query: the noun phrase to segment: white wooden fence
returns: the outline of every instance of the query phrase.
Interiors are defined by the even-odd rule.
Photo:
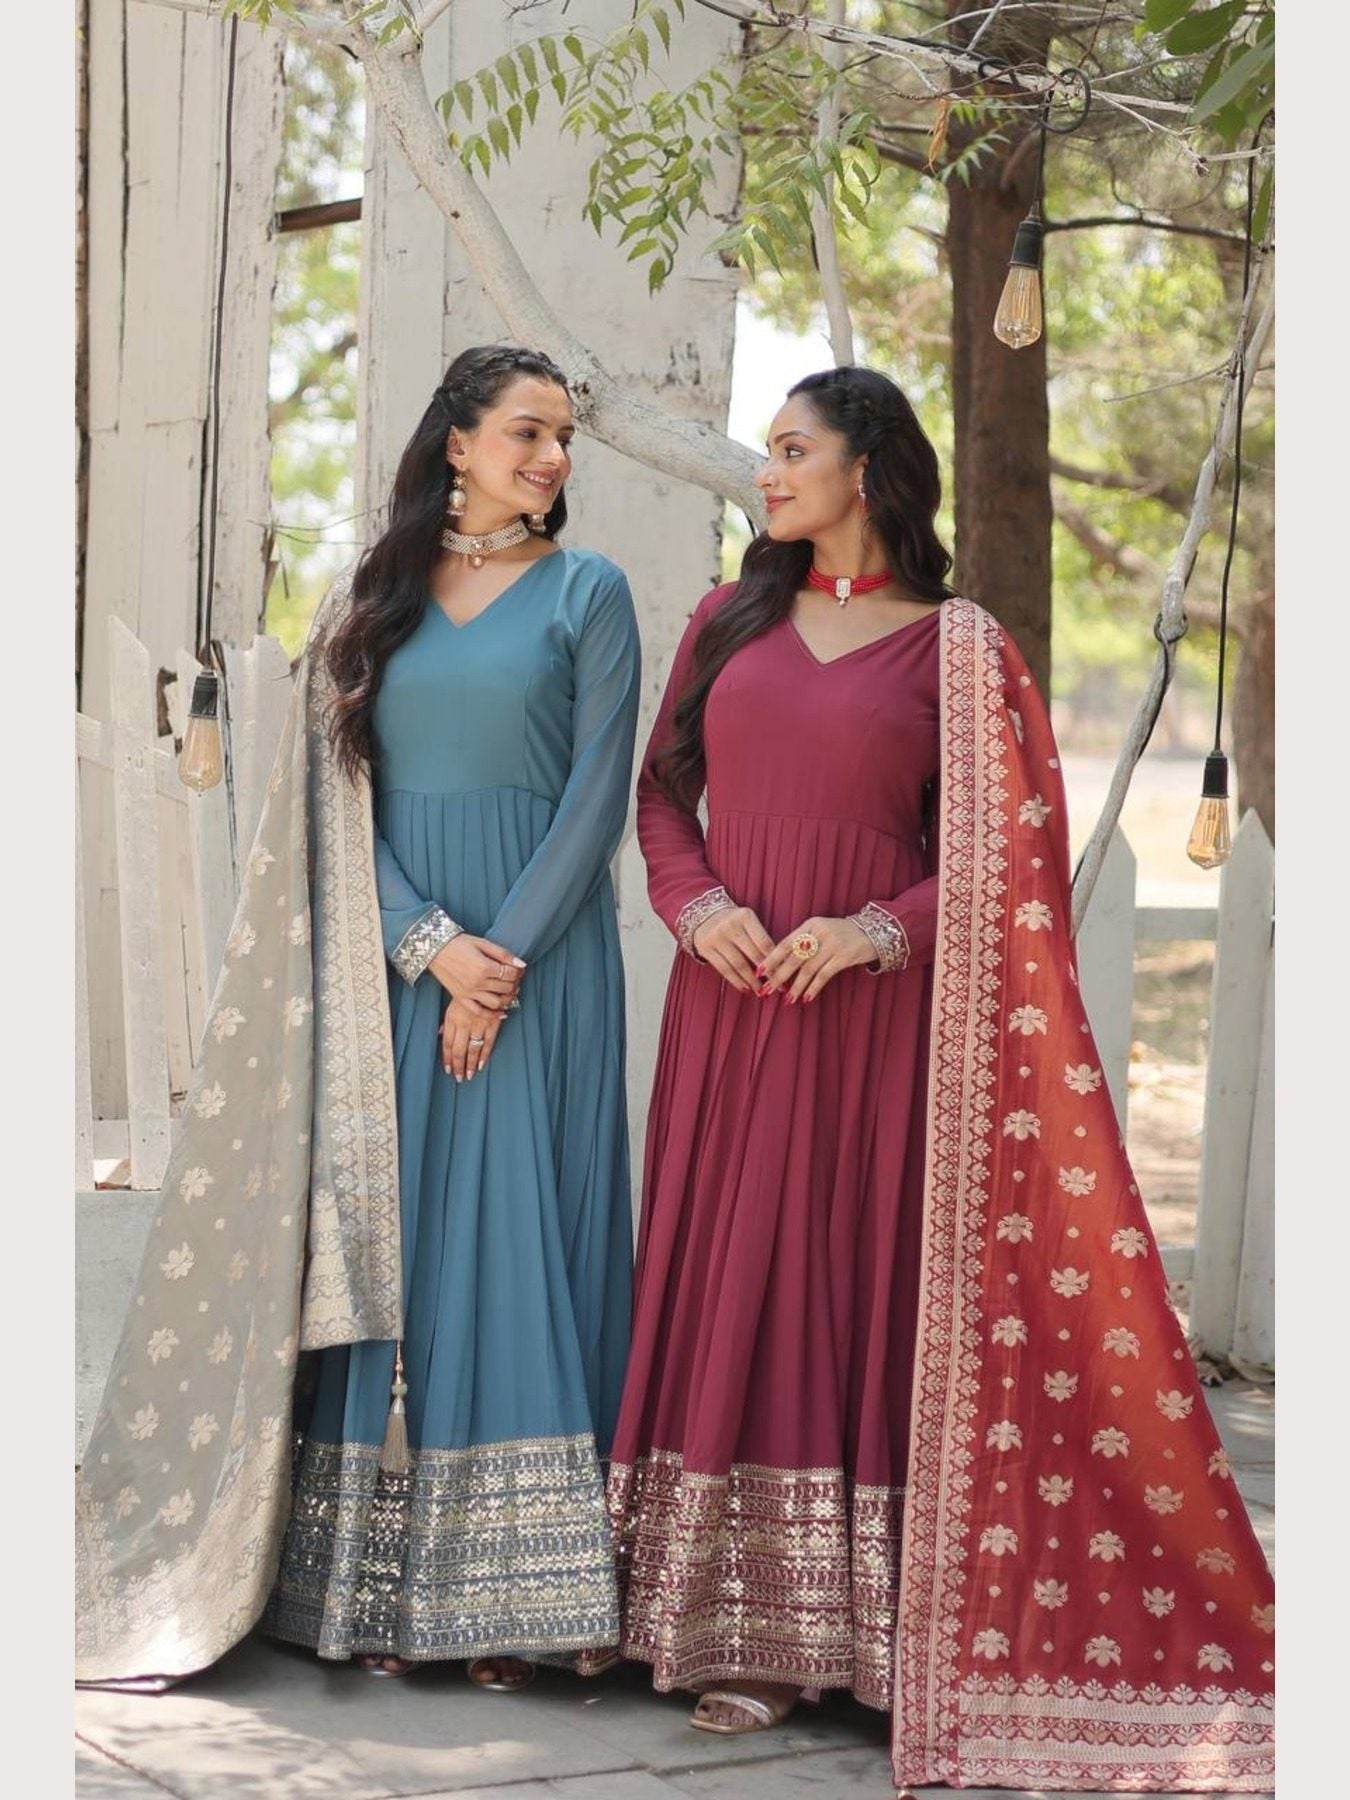
[[[251,846],[290,691],[290,662],[276,639],[258,637],[249,649],[226,648],[223,709],[228,709],[227,780],[201,796],[190,792],[178,779],[172,737],[155,734],[155,676],[147,650],[120,620],[108,620],[109,720],[76,714],[76,1121],[75,1138],[77,1337],[76,1456],[78,1460],[102,1388],[159,1190],[238,891],[238,872]],[[116,851],[117,968],[89,966],[85,920],[103,897],[91,891],[82,852],[87,823],[107,834],[110,820]],[[183,653],[168,708],[179,736],[197,664]]]
[[[1119,829],[1113,839],[1078,938],[1081,986],[1120,1123],[1125,1130],[1134,948],[1141,941],[1215,940],[1216,950],[1209,1016],[1209,1046],[1195,1243],[1163,1249],[1163,1263],[1171,1280],[1191,1282],[1190,1328],[1202,1351],[1266,1368],[1274,1367],[1274,1041],[1274,852],[1257,815],[1248,811],[1236,835],[1232,855],[1223,869],[1218,907],[1136,907],[1134,855]]]
[[[155,734],[153,673],[148,652],[115,617],[108,622],[111,717],[103,722],[77,713],[77,1100],[76,1145],[78,1377],[77,1454],[100,1389],[164,1171],[238,891],[239,871],[251,846],[290,691],[290,663],[276,639],[257,637],[249,649],[226,649],[223,712],[227,718],[227,780],[202,796],[178,781],[172,739]],[[1084,995],[1121,1125],[1125,1126],[1135,944],[1146,940],[1217,939],[1196,1244],[1165,1249],[1162,1260],[1170,1278],[1192,1282],[1191,1326],[1205,1350],[1273,1368],[1273,950],[1273,853],[1257,818],[1249,813],[1238,833],[1216,908],[1149,908],[1135,905],[1135,856],[1117,831],[1080,933],[1079,956]],[[89,807],[110,807],[115,824],[120,967],[91,971],[86,956],[85,915],[99,897],[85,890],[81,822]],[[91,1065],[91,1037],[120,1019],[121,1069],[102,1076],[107,1057]],[[197,664],[185,653],[180,659],[169,717],[179,735]]]

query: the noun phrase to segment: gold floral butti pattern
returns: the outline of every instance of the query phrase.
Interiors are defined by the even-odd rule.
[[[1271,1580],[1200,1392],[1131,1172],[1080,994],[1069,929],[1070,889],[1063,788],[1048,719],[1020,656],[995,621],[970,601],[943,605],[940,905],[935,966],[922,1256],[896,1655],[892,1768],[897,1784],[1129,1791],[1265,1791],[1273,1785]]]
[[[378,1448],[357,1443],[337,1446],[297,1437],[297,1463],[286,1556],[264,1620],[265,1630],[333,1659],[378,1652],[420,1662],[499,1653],[540,1654],[615,1642],[619,1625],[613,1559],[594,1439],[582,1436],[413,1453],[411,1472],[396,1478],[378,1470]]]
[[[275,1573],[288,1504],[292,1391],[299,1348],[397,1335],[401,1324],[396,1139],[387,983],[375,888],[369,792],[336,771],[323,722],[329,690],[320,648],[350,599],[345,577],[322,605],[300,665],[186,1103],[122,1335],[77,1485],[77,1679],[95,1683],[161,1683],[213,1663],[258,1620]]]
[[[677,1452],[654,1451],[635,1466],[613,1465],[608,1492],[624,1596],[622,1652],[653,1665],[653,1686],[661,1692],[745,1676],[821,1687],[845,1687],[866,1705],[888,1710],[891,1700],[902,1489],[851,1485],[839,1469],[787,1470],[736,1464],[725,1477],[686,1472]]]

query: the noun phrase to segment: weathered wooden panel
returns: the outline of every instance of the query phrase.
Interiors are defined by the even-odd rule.
[[[276,280],[275,196],[284,125],[283,41],[281,33],[243,24],[239,36],[230,221],[230,246],[222,324],[221,429],[213,631],[222,640],[246,644],[261,627],[265,610],[270,526],[268,387],[273,294]]]
[[[1273,852],[1255,810],[1247,812],[1222,875],[1209,1033],[1210,1059],[1206,1089],[1191,1327],[1205,1350],[1226,1356],[1232,1348],[1242,1257],[1253,1118],[1261,1060],[1262,1019],[1271,946],[1274,882]]]
[[[86,904],[84,883],[78,766],[76,772],[75,867],[75,984],[76,1022],[75,1067],[75,1184],[77,1188],[93,1188],[93,1131],[85,919]]]
[[[1233,1355],[1246,1363],[1275,1368],[1275,1006],[1274,1002],[1275,958],[1271,953],[1265,987],[1260,1049],[1247,1170],[1241,1260],[1233,1333]]]
[[[109,620],[114,758],[114,801],[121,924],[120,965],[124,998],[126,1074],[132,1184],[141,1189],[159,1186],[169,1151],[168,1073],[165,1040],[156,793],[149,661],[144,648],[118,620]]]
[[[1076,939],[1082,995],[1122,1134],[1127,1122],[1129,1050],[1132,1026],[1135,926],[1136,857],[1119,827],[1114,833]]]

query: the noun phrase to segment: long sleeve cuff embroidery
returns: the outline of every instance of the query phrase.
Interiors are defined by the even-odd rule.
[[[393,950],[389,960],[397,972],[410,987],[419,979],[442,947],[464,931],[440,907],[434,906],[410,927]]]
[[[905,969],[910,958],[910,944],[904,928],[894,916],[876,904],[870,902],[858,912],[848,916],[870,939],[877,951],[877,967],[869,972],[880,974]]]
[[[718,886],[704,892],[685,905],[676,919],[675,933],[681,949],[698,960],[693,941],[695,932],[709,917],[736,904],[725,888]]]

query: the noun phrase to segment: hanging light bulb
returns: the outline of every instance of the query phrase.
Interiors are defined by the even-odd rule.
[[[1212,752],[1206,756],[1202,785],[1202,796],[1187,844],[1187,855],[1192,862],[1207,870],[1221,866],[1228,859],[1231,849],[1228,784],[1228,759],[1223,752]]]
[[[1045,229],[1038,203],[1034,203],[1031,211],[1017,228],[1008,272],[996,311],[993,328],[995,337],[1011,348],[1018,349],[1031,345],[1041,337],[1043,329],[1043,307],[1041,277],[1042,248]]]
[[[223,751],[218,711],[220,676],[213,670],[200,670],[195,677],[192,697],[178,767],[179,777],[185,785],[200,793],[220,783],[224,773]]]

